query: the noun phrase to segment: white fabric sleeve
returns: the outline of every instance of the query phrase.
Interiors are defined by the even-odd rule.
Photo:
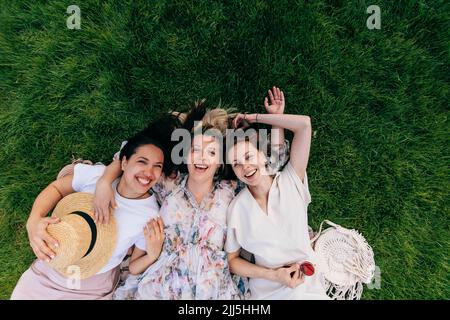
[[[304,201],[307,206],[311,201],[311,196],[309,191],[307,175],[306,171],[305,174],[303,181],[303,183],[300,178],[297,174],[295,170],[290,161],[289,161],[283,171],[285,171],[291,180],[295,185],[297,189]]]
[[[239,243],[237,233],[238,232],[237,227],[243,224],[238,222],[240,221],[236,221],[237,216],[232,214],[237,212],[235,212],[235,208],[237,201],[232,201],[230,205],[228,206],[227,211],[227,229],[225,243],[224,248],[227,253],[233,253],[237,251],[241,248],[241,244]]]
[[[102,176],[104,172],[106,167],[103,165],[96,165],[80,164],[82,163],[74,165],[74,171],[72,183],[72,188],[77,192],[82,192],[90,186],[95,186],[98,179]]]
[[[117,159],[119,159],[120,152],[126,144],[129,141],[123,141],[121,144],[121,146],[118,152],[115,153],[113,157],[113,161]]]
[[[146,251],[146,243],[143,231],[139,236],[139,237],[135,243],[135,246],[139,249],[143,251]]]
[[[238,251],[241,247],[241,246],[238,242],[236,235],[236,230],[234,227],[228,226],[227,229],[226,239],[224,248],[227,253],[232,253]]]

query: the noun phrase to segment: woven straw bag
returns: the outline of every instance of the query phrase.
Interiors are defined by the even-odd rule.
[[[375,264],[373,250],[362,235],[356,229],[349,230],[328,220],[324,220],[321,224],[318,233],[311,240],[312,246],[317,255],[319,265],[325,277],[327,293],[332,299],[341,300],[360,300],[363,290],[363,283],[367,284],[371,282],[374,276],[375,270]],[[330,227],[322,231],[323,223],[327,223]]]

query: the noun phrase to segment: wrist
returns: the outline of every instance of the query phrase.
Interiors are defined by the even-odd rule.
[[[97,186],[99,186],[103,188],[107,188],[107,187],[111,186],[113,181],[110,181],[112,180],[106,177],[101,177],[97,182]]]
[[[147,264],[151,265],[152,264],[157,260],[158,260],[160,254],[156,254],[155,252],[147,252],[146,259]]]
[[[251,123],[253,123],[257,122],[259,116],[256,112],[256,114],[251,114],[247,115],[246,119]]]
[[[266,269],[264,273],[264,277],[262,278],[265,278],[267,280],[273,281],[275,282],[277,277],[276,276],[276,269]]]
[[[26,230],[29,231],[30,231],[30,229],[36,225],[40,219],[39,217],[32,217],[30,216],[27,221],[26,224]]]

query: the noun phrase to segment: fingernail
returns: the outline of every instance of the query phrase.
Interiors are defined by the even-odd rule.
[[[56,243],[53,245],[57,248],[60,246],[58,245],[60,244]]]
[[[46,259],[46,262],[49,263],[51,261],[48,259]]]
[[[56,257],[53,255],[51,255],[51,259],[54,259]]]

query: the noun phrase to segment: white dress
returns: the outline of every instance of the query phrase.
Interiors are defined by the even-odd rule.
[[[225,250],[229,253],[235,252],[241,248],[254,254],[256,264],[268,268],[278,268],[292,263],[308,261],[313,263],[315,267],[315,274],[309,277],[305,275],[305,282],[293,289],[276,282],[258,278],[250,278],[250,287],[251,299],[297,300],[304,299],[329,299],[325,291],[324,278],[319,268],[315,254],[311,246],[308,229],[307,208],[311,201],[306,174],[303,183],[289,161],[284,169],[276,174],[269,192],[268,205],[268,215],[262,210],[247,188],[243,189],[231,203],[228,209],[227,218],[227,235]]]

